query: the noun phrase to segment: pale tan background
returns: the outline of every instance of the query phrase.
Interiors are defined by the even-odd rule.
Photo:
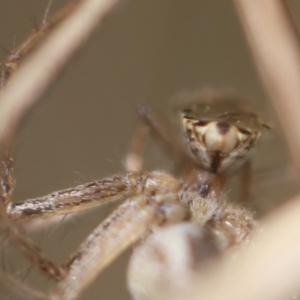
[[[171,98],[182,90],[204,87],[232,88],[253,101],[256,106],[264,107],[264,95],[253,68],[231,1],[211,0],[202,1],[184,0],[127,0],[118,7],[75,58],[24,124],[15,147],[17,185],[15,199],[20,200],[45,194],[49,192],[113,174],[122,170],[122,165],[128,144],[137,123],[136,108],[139,103],[145,103],[159,111],[166,111]],[[259,152],[256,170],[260,183],[252,189],[252,203],[256,211],[260,206],[265,210],[270,207],[273,200],[280,201],[293,193],[287,174],[284,147],[276,134],[268,135]],[[74,219],[66,224],[60,224],[35,236],[37,243],[58,261],[65,259],[86,234],[107,215],[112,208],[111,204]],[[32,27],[31,20],[35,18],[40,23],[48,1],[34,0],[1,0],[0,5],[0,45],[9,50],[29,33]],[[104,272],[81,299],[130,299],[126,290],[124,276],[129,252]],[[19,255],[7,249],[2,252],[1,264],[10,272],[18,273],[33,285],[43,288],[50,284],[34,271],[27,277],[28,263],[19,260]],[[300,26],[300,1],[289,1],[296,21]],[[164,158],[156,161],[158,150],[154,148],[154,155],[148,159],[147,167],[160,166]],[[0,291],[0,299],[15,299]],[[63,1],[56,1],[51,8],[54,12]],[[0,57],[1,62],[6,54],[1,52]],[[271,115],[267,107],[267,114]]]

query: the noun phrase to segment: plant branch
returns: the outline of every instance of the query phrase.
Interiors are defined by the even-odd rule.
[[[38,101],[49,85],[56,77],[77,50],[88,38],[96,27],[119,1],[117,0],[81,0],[77,8],[50,36],[35,54],[26,61],[19,69],[9,83],[2,92],[0,102],[0,154],[8,147],[21,122],[33,105]]]
[[[271,102],[277,114],[293,160],[297,170],[298,177],[300,180],[300,128],[299,124],[300,104],[300,50],[298,36],[285,3],[281,0],[233,0],[235,5],[241,22],[259,75]]]

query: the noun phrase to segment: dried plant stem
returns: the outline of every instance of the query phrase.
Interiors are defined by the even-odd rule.
[[[297,170],[298,178],[300,178],[300,128],[299,124],[300,102],[300,50],[298,36],[290,17],[286,4],[281,0],[233,0],[235,5],[249,45],[260,77],[279,119],[285,137]]]
[[[119,1],[117,0],[82,0],[73,14],[67,18],[45,42],[36,53],[25,62],[11,80],[9,85],[5,88],[1,96],[0,103],[0,154],[5,150],[19,126],[21,121],[29,110],[38,100],[49,85],[56,77],[79,47],[85,42],[96,27]]]

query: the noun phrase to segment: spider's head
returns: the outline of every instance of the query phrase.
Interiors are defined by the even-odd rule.
[[[206,169],[214,173],[220,173],[244,158],[249,151],[254,145],[266,125],[262,124],[255,114],[248,110],[244,109],[235,101],[228,101],[220,99],[224,101],[218,101],[210,103],[198,103],[181,110],[181,118],[186,139],[188,149],[195,161],[201,165]]]

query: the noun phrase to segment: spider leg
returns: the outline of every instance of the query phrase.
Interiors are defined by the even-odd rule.
[[[11,151],[7,150],[3,155],[2,159],[1,160],[1,164],[0,173],[1,171],[0,178],[0,193],[1,197],[0,198],[6,208],[11,202],[12,196],[12,192],[14,187],[15,181],[13,175],[13,159],[11,155]]]
[[[166,223],[182,221],[188,217],[188,208],[179,201],[177,193],[179,186],[179,182],[171,176],[162,172],[153,172],[146,176],[142,176],[137,190],[137,194],[128,199],[120,206],[101,224],[94,230],[65,265],[68,269],[66,277],[61,281],[50,295],[50,298],[54,300],[72,300],[77,299],[82,292],[98,275],[104,268],[108,265],[131,244],[136,241],[150,228],[151,224],[161,225]]]
[[[149,132],[158,140],[163,147],[166,152],[173,157],[179,168],[182,172],[183,166],[188,169],[192,165],[194,165],[194,163],[189,155],[185,151],[183,146],[178,139],[175,138],[170,131],[165,129],[166,127],[157,120],[152,112],[144,105],[140,105],[138,109],[138,113],[142,121],[137,130],[132,140],[127,158],[125,164],[128,171],[138,171],[142,169],[142,157],[146,144]]]
[[[77,252],[71,257],[69,261],[64,265],[68,267],[67,276],[60,282],[51,295],[50,299],[77,299],[80,293],[96,278],[99,273],[130,245],[141,237],[147,230],[151,216],[146,210],[141,210],[141,205],[137,202],[144,202],[144,196],[137,196],[128,200],[121,205],[99,226],[95,229],[81,245]]]
[[[84,184],[71,188],[55,192],[42,197],[27,200],[21,203],[12,204],[7,207],[7,214],[10,219],[15,220],[29,220],[34,217],[46,217],[69,213],[77,212],[88,208],[97,206],[106,203],[115,201],[128,196],[133,192],[135,187],[137,174],[131,173],[127,173],[96,181]]]
[[[141,176],[133,173],[127,173],[127,174],[116,176],[102,180],[85,184],[72,188],[52,193],[43,197],[28,200],[22,203],[16,204],[11,203],[7,208],[6,213],[4,208],[1,212],[2,214],[0,224],[2,231],[6,235],[10,242],[14,244],[33,265],[48,277],[55,280],[59,280],[65,276],[65,266],[58,266],[38,247],[34,243],[26,234],[20,224],[12,222],[18,220],[27,221],[34,217],[56,216],[60,214],[64,214],[78,211],[105,203],[115,201],[124,197],[127,197],[134,192]]]
[[[59,280],[65,275],[65,271],[63,267],[58,266],[38,247],[34,243],[30,237],[26,235],[26,234],[18,224],[16,224],[10,220],[3,214],[0,217],[1,219],[0,226],[2,233],[4,233],[9,241],[16,246],[31,263],[34,266],[47,276],[47,277],[55,280]]]
[[[97,257],[97,254],[102,255],[105,258],[103,268],[120,253],[124,249],[119,247],[115,248],[111,243],[114,239],[119,240],[119,235],[123,235],[123,241],[129,245],[134,240],[134,235],[138,237],[145,231],[145,227],[148,223],[149,219],[146,211],[140,211],[138,205],[126,213],[119,222],[118,217],[120,217],[126,208],[128,208],[128,201],[127,201],[99,227],[95,229],[93,233],[90,236],[91,241],[88,240],[83,244],[79,250],[62,269],[69,268],[71,269],[69,265],[72,265],[72,270],[71,275],[77,272],[81,273],[80,269],[76,268],[76,263],[81,262],[80,267],[84,266],[85,269],[94,268],[94,263],[99,260],[101,256]],[[14,294],[25,300],[42,300],[49,299],[49,297],[42,293],[26,286],[22,283],[5,273],[0,271],[0,284],[9,290],[12,290]],[[91,253],[86,250],[93,250],[96,242],[93,238],[97,237],[99,234],[101,239],[101,244],[106,246],[103,247],[104,253],[95,253],[93,257],[90,257]],[[10,224],[9,223],[10,237],[18,234],[15,230],[14,223]],[[42,256],[44,260],[44,254],[36,252],[34,256]],[[27,238],[20,234],[19,236],[15,237],[23,240]],[[114,249],[118,253],[110,252],[110,245]],[[131,234],[129,240],[127,237],[127,232],[131,230]],[[68,286],[68,278],[70,279],[69,275],[64,281]],[[107,226],[107,231],[106,229],[101,236],[101,231]],[[28,249],[30,251],[35,252],[33,244],[33,247]],[[90,264],[86,264],[89,257],[91,258]],[[90,274],[89,280],[93,279],[93,274]],[[80,285],[83,289],[86,286],[80,283]],[[114,230],[110,230],[109,226],[112,226]],[[135,199],[136,205],[139,199]],[[109,240],[111,244],[106,245]],[[88,252],[86,256],[84,256],[85,252]],[[93,259],[96,257],[97,258],[94,262]],[[48,265],[48,271],[51,269]],[[129,206],[133,206],[131,202]],[[128,225],[126,228],[126,220]],[[82,255],[84,259],[80,259]]]
[[[141,122],[138,126],[138,127],[132,139],[130,144],[128,153],[126,157],[125,166],[126,170],[130,172],[138,172],[142,170],[143,164],[143,158],[142,160],[143,153],[147,143],[149,134],[149,126],[148,126],[143,122]]]

